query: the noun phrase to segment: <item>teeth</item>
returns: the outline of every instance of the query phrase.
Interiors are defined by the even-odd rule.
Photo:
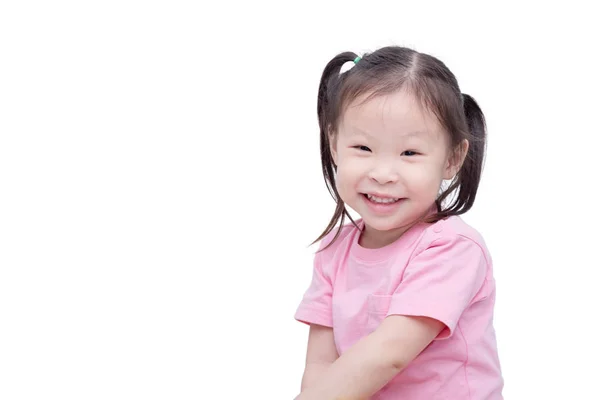
[[[372,201],[377,203],[381,203],[386,204],[393,203],[399,200],[399,198],[382,198],[367,194],[368,199]]]

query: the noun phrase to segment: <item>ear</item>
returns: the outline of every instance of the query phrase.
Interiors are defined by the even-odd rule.
[[[449,155],[444,171],[444,179],[449,180],[453,178],[458,172],[462,166],[468,152],[469,147],[469,143],[467,139],[463,139],[459,146]]]
[[[336,137],[337,136],[332,133],[328,133],[328,138],[330,149],[334,164],[337,166],[337,142]]]

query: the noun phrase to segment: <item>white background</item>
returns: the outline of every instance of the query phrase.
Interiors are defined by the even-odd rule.
[[[292,317],[310,278],[313,247],[307,247],[327,224],[334,206],[320,176],[316,96],[321,71],[330,58],[343,51],[366,52],[388,44],[406,45],[441,58],[456,75],[463,91],[475,97],[488,117],[489,151],[476,207],[464,218],[483,233],[494,258],[498,295],[495,319],[507,399],[598,398],[598,245],[600,222],[598,215],[599,72],[597,14],[583,2],[569,1],[562,5],[510,3],[332,2],[310,5],[299,2],[239,2],[203,5],[199,2],[156,1],[52,2],[5,1],[0,10],[0,399],[292,399],[298,392],[303,366],[307,329]]]

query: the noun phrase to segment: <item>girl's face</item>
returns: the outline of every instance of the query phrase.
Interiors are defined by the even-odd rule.
[[[361,241],[378,247],[392,242],[408,229],[412,223],[430,211],[437,197],[443,179],[450,179],[456,174],[464,156],[456,163],[451,160],[447,137],[434,115],[423,109],[413,97],[403,90],[392,94],[376,97],[361,105],[356,102],[350,105],[344,113],[337,135],[331,138],[331,148],[334,161],[337,167],[336,182],[337,189],[343,201],[361,216],[366,226]],[[465,155],[468,144],[465,140],[462,149]]]

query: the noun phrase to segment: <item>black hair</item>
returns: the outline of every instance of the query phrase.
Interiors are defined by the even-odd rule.
[[[387,46],[360,57],[352,52],[344,52],[337,55],[327,63],[322,74],[318,91],[317,109],[320,132],[320,143],[322,170],[327,187],[336,202],[336,209],[327,227],[315,241],[320,241],[339,224],[338,230],[330,244],[338,237],[346,217],[356,226],[336,188],[335,177],[336,166],[331,152],[330,139],[336,135],[341,118],[348,105],[361,96],[365,96],[364,103],[374,97],[393,93],[401,89],[407,90],[416,97],[422,106],[436,116],[441,126],[448,135],[451,149],[456,152],[465,138],[469,143],[468,150],[460,169],[448,186],[442,190],[436,200],[437,212],[424,220],[430,223],[450,216],[464,214],[472,207],[478,190],[483,164],[486,142],[486,124],[484,115],[474,98],[461,92],[456,78],[443,62],[432,56],[405,47]],[[344,73],[339,72],[346,63],[355,61],[356,65]]]

